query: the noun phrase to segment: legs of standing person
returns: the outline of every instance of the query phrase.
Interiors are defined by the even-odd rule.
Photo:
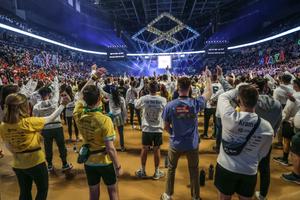
[[[42,132],[44,140],[45,153],[48,166],[48,169],[51,170],[53,169],[52,159],[53,157],[53,143],[54,135],[52,131],[48,129],[47,130],[43,130]]]
[[[270,148],[270,150],[266,157],[263,158],[260,162],[258,168],[260,175],[260,190],[259,194],[263,197],[266,197],[268,193],[268,191],[270,184],[270,160],[271,152],[272,148]]]
[[[154,155],[154,163],[156,171],[158,169],[159,169],[161,155],[160,152],[160,146],[155,146],[153,147]]]
[[[124,126],[123,125],[121,126],[116,127],[118,128],[118,130],[120,141],[121,150],[125,150],[124,141]]]
[[[76,123],[73,117],[73,122],[74,126],[76,139],[79,140],[79,131]]]
[[[180,157],[181,153],[174,149],[170,148],[169,147],[168,154],[168,169],[166,185],[166,192],[165,192],[168,196],[172,196],[174,193],[174,189],[175,175],[178,162],[178,160]]]
[[[64,140],[63,128],[61,127],[62,128],[53,129],[53,130],[55,133],[55,139],[59,152],[62,163],[63,166],[67,165],[67,151]]]
[[[137,117],[140,128],[141,126],[141,113],[139,109],[135,109],[135,110]]]
[[[117,200],[119,199],[118,194],[119,194],[117,184],[115,184],[113,185],[107,186],[107,188],[110,200]]]
[[[148,152],[150,146],[147,146],[143,145],[141,152],[141,163],[142,169],[145,173],[147,158]]]
[[[134,125],[134,121],[133,123],[134,115],[134,104],[129,103],[128,106],[129,106],[130,116],[130,123],[133,128]]]
[[[292,158],[293,166],[293,171],[299,178],[300,176],[300,155],[298,155],[292,152],[291,154]]]
[[[71,117],[67,117],[67,121],[68,131],[69,137],[69,141],[72,142],[72,130],[73,132],[72,128],[73,118]]]
[[[20,200],[32,200],[32,196],[31,192],[33,180],[25,171],[26,170],[20,169],[15,169],[15,168],[13,169],[17,177],[20,190],[19,199]]]
[[[45,163],[42,163],[32,168],[26,169],[14,169],[15,172],[18,179],[18,181],[20,189],[20,194],[19,199],[22,200],[32,200],[31,190],[33,181],[36,184],[37,192],[35,200],[45,200],[47,199],[48,187],[48,175],[47,168]]]
[[[209,124],[210,116],[211,116],[208,108],[205,108],[204,111],[204,130],[203,137],[208,137],[208,132]]]
[[[95,184],[97,185],[89,186],[89,198],[90,196],[89,200],[99,200],[100,198],[100,184]]]
[[[217,154],[219,152],[222,138],[222,125],[221,118],[217,117],[216,118],[216,150]]]
[[[186,153],[187,158],[190,177],[191,193],[192,198],[195,199],[199,199],[200,197],[200,196],[199,177],[199,154],[198,149],[196,149]]]
[[[212,108],[212,112],[213,122],[213,132],[212,137],[215,138],[216,138],[216,130],[217,132],[216,128],[217,130],[216,125],[216,115],[215,117],[216,112],[216,108]]]
[[[287,161],[288,164],[288,158],[290,150],[291,137],[292,138],[294,134],[294,131],[290,123],[288,122],[283,122],[283,129],[282,127],[283,134],[282,132],[283,140],[283,160]]]

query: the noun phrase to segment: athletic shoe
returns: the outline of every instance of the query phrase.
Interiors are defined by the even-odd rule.
[[[286,181],[289,182],[295,183],[300,185],[300,177],[295,174],[295,173],[292,172],[287,174],[282,174],[281,178]]]
[[[165,174],[164,172],[160,170],[156,170],[156,171],[153,176],[152,178],[155,180],[158,180],[166,175]]]
[[[121,147],[120,151],[121,149],[121,152],[125,152],[126,150],[126,148],[125,147]]]
[[[200,198],[192,198],[192,200],[203,200]]]
[[[200,135],[200,137],[204,139],[209,139],[208,135],[204,134]]]
[[[74,166],[70,163],[68,163],[62,167],[62,171],[64,172],[68,170],[71,170],[73,167]]]
[[[165,193],[164,192],[161,196],[160,200],[172,200],[173,198]]]
[[[146,172],[142,169],[140,169],[136,171],[135,174],[138,178],[146,178],[147,177]]]
[[[256,191],[255,194],[256,199],[259,200],[267,200],[267,198],[262,196],[261,194],[260,196],[260,191]]]
[[[54,170],[54,169],[53,165],[48,165],[47,168],[48,172],[53,172]]]
[[[283,157],[274,157],[273,160],[278,163],[285,166],[289,166],[288,160],[283,159]]]
[[[277,149],[283,149],[283,145],[284,144],[280,143],[276,142],[278,143],[274,143],[274,148]]]

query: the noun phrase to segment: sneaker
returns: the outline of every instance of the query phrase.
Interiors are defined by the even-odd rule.
[[[274,143],[274,148],[277,149],[283,149],[283,144],[278,142],[276,143]]]
[[[278,163],[285,166],[289,166],[288,160],[283,159],[283,157],[274,157],[273,160]]]
[[[68,170],[71,170],[73,167],[74,166],[70,163],[68,163],[62,167],[62,171],[64,172]]]
[[[164,172],[160,170],[156,170],[156,171],[153,176],[152,178],[155,180],[158,180],[166,175],[165,174]]]
[[[140,169],[136,171],[135,174],[138,178],[146,178],[147,176],[146,177],[146,172],[142,169]]]
[[[54,170],[54,169],[53,165],[48,165],[47,168],[48,172],[53,172]]]
[[[300,177],[295,174],[295,173],[292,172],[287,174],[282,174],[281,178],[285,181],[295,183],[300,185]]]
[[[173,198],[165,193],[164,192],[161,196],[160,200],[172,200]]]
[[[121,147],[120,151],[121,149],[121,152],[125,152],[126,150],[126,148],[125,147]]]
[[[258,200],[267,200],[267,198],[262,196],[261,194],[260,196],[260,191],[256,191],[255,194],[255,198]]]
[[[208,135],[204,134],[200,135],[200,137],[204,139],[209,139]]]

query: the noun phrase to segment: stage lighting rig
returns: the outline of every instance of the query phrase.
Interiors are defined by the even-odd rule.
[[[143,28],[138,32],[132,36],[132,39],[140,44],[143,44],[151,47],[159,52],[169,52],[175,48],[192,41],[198,38],[200,35],[199,33],[176,18],[170,14],[168,13],[162,13],[145,27]],[[168,30],[167,31],[159,30],[161,29],[155,27],[156,24],[160,24],[163,18],[166,18],[176,24]],[[142,35],[147,32],[154,35],[154,39],[150,40],[147,39]],[[180,31],[184,31],[185,30],[187,34],[182,37],[185,39],[180,39],[176,38],[176,34],[180,34],[180,32],[182,36],[184,34]],[[157,45],[161,43],[165,42],[166,40],[172,46],[163,47]]]

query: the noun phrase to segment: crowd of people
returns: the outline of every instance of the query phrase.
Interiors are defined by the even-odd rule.
[[[48,172],[53,173],[56,169],[53,162],[53,139],[57,144],[61,161],[61,169],[68,179],[74,179],[73,166],[68,160],[62,120],[67,121],[68,141],[84,142],[80,149],[77,162],[83,164],[87,178],[90,200],[98,200],[100,195],[99,183],[102,178],[107,187],[110,200],[119,199],[117,182],[123,172],[123,164],[119,160],[114,142],[118,134],[121,153],[126,151],[126,138],[123,127],[128,124],[134,129],[142,130],[140,166],[134,174],[139,178],[147,177],[146,168],[147,154],[152,149],[154,153],[154,166],[153,179],[157,180],[167,176],[165,192],[160,196],[161,200],[170,200],[174,194],[175,177],[178,160],[182,155],[186,155],[190,177],[191,199],[200,200],[199,175],[199,143],[202,139],[215,138],[216,142],[213,150],[218,154],[214,184],[218,191],[220,200],[226,200],[236,193],[241,200],[250,200],[254,196],[259,200],[267,199],[270,182],[270,167],[273,138],[277,140],[275,147],[282,149],[282,156],[271,158],[276,162],[285,166],[293,165],[293,171],[282,174],[281,179],[293,183],[300,184],[300,105],[299,46],[290,43],[290,39],[284,39],[271,48],[264,45],[259,48],[266,51],[253,54],[256,48],[231,55],[226,61],[218,60],[220,66],[212,63],[201,73],[190,76],[173,74],[168,68],[163,75],[154,74],[148,77],[118,76],[108,75],[107,70],[93,65],[91,69],[86,66],[92,62],[82,55],[71,52],[65,53],[30,48],[1,42],[0,57],[0,84],[1,88],[0,109],[0,132],[3,143],[13,155],[12,167],[18,179],[21,200],[32,199],[31,189],[34,182],[37,187],[36,200],[47,200],[48,186]],[[169,134],[168,163],[167,175],[159,168],[161,158],[160,147],[164,141],[162,135],[164,131]],[[198,134],[198,116],[203,113],[204,117],[204,133]],[[209,136],[209,119],[213,117],[213,134]],[[259,191],[255,191],[258,173],[260,180]],[[0,157],[4,156],[6,152],[0,151]],[[133,123],[136,117],[138,124]],[[41,136],[44,142],[42,149]]]

